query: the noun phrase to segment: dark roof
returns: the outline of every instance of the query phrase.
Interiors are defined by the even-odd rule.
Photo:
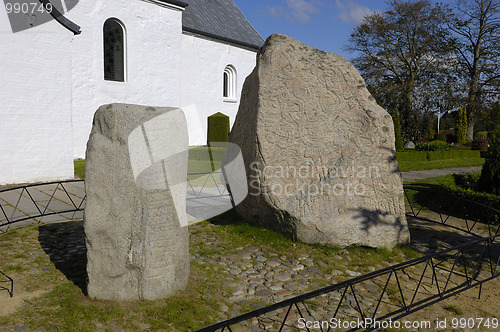
[[[188,4],[184,1],[174,0],[158,0],[158,1],[166,3],[175,5],[183,8],[187,7]]]
[[[264,42],[263,38],[259,34],[251,25],[232,0],[181,0],[188,4],[183,14],[183,31],[189,32],[247,47],[254,49],[260,49]]]

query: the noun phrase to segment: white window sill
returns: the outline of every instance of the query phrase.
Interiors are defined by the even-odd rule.
[[[238,101],[237,99],[229,98],[223,98],[223,102],[228,103],[237,103]]]

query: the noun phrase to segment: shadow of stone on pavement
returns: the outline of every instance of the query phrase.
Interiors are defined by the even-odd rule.
[[[85,295],[87,295],[87,260],[84,229],[82,221],[70,221],[72,222],[57,223],[44,225],[39,227],[39,234],[38,238],[42,248],[54,264],[56,268],[62,272],[65,276],[82,290]]]

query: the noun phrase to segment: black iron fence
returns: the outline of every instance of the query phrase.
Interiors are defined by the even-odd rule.
[[[436,251],[427,255],[304,294],[230,319],[202,329],[197,332],[228,331],[236,331],[242,327],[255,326],[262,330],[275,330],[310,331],[313,327],[322,331],[330,331],[339,329],[352,331],[359,330],[371,331],[384,326],[389,321],[396,321],[392,327],[403,328],[397,320],[471,288],[478,287],[478,299],[481,294],[482,284],[500,275],[500,248],[499,243],[500,211],[476,202],[408,185],[405,189],[405,201],[407,205],[407,215],[416,219],[436,223],[459,230],[478,238],[449,248]],[[316,310],[323,305],[331,310]]]
[[[83,218],[86,197],[83,184],[85,180],[68,180],[37,184],[33,184],[0,190],[0,232],[6,232],[12,225],[27,222],[31,224],[51,221],[50,216],[54,220],[60,221],[65,220],[78,220]],[[231,202],[231,195],[220,180],[221,171],[206,173],[189,173],[187,179],[187,201],[202,200],[218,198],[225,198]]]
[[[14,283],[13,279],[1,271],[0,272],[0,290],[5,290],[9,292],[10,297],[13,297],[13,292],[14,290],[13,285],[14,287]],[[6,285],[8,286],[3,286]]]
[[[307,321],[329,322],[321,331],[330,331],[335,324],[357,321],[358,325],[347,328],[351,330],[370,330],[374,327],[367,323],[392,319],[398,319],[473,287],[479,287],[479,297],[482,284],[499,276],[500,250],[498,244],[500,225],[500,211],[465,199],[448,196],[409,185],[405,187],[408,216],[422,220],[438,223],[477,236],[476,240],[434,252],[418,258],[301,295],[230,319],[200,330],[205,331],[231,331],[239,325],[257,325],[264,329],[281,330],[286,329],[299,330],[301,321],[307,329]],[[62,215],[69,220],[76,218],[75,213],[83,211],[85,202],[83,179],[30,185],[16,188],[0,190],[0,226],[6,230],[13,224],[29,220],[40,222],[42,218],[54,215]],[[226,189],[219,186],[212,173],[205,179],[194,181],[188,177],[188,193],[191,189],[195,199],[202,197],[201,192],[211,186],[219,196],[230,196]],[[13,296],[13,280],[0,271],[0,289],[6,290]],[[318,310],[327,303],[330,311]],[[208,186],[209,181],[213,181],[215,185]],[[196,178],[203,174],[192,174]],[[439,221],[431,217],[438,215]]]
[[[477,237],[492,236],[500,233],[500,210],[474,201],[440,192],[431,190],[410,184],[404,186],[405,200],[407,204],[407,215],[418,219],[436,223],[456,229]],[[436,214],[440,218],[436,221],[430,213]]]
[[[500,235],[480,239],[392,266],[274,304],[242,315],[199,330],[198,332],[231,331],[245,325],[255,325],[251,318],[256,318],[262,329],[282,331],[285,327],[292,330],[309,330],[307,322],[328,322],[319,326],[321,331],[330,331],[339,328],[350,330],[373,330],[379,327],[376,323],[390,320],[394,321],[471,288],[479,286],[479,297],[482,284],[500,275],[498,250],[491,250],[492,243],[500,238]],[[326,316],[315,315],[316,308],[322,304],[336,302],[336,308]],[[286,313],[280,315],[279,309]],[[413,276],[408,281],[408,274]]]
[[[83,188],[83,180],[68,180],[66,181],[58,181],[40,184],[33,184],[0,190],[0,231],[8,231],[9,227],[14,224],[19,224],[26,221],[38,223],[44,218],[51,216],[59,216],[67,220],[81,219],[82,215],[77,213],[83,212],[86,195]]]

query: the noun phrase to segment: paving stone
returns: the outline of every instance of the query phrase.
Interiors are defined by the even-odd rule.
[[[352,277],[356,277],[362,275],[360,274],[362,273],[349,270],[346,270],[345,273],[350,276]]]
[[[259,247],[253,246],[249,246],[251,247],[247,247],[245,250],[249,252],[254,252],[252,253],[259,251],[260,249]]]
[[[272,260],[268,260],[266,263],[266,265],[272,267],[272,268],[277,267],[280,265],[280,262],[279,262]]]
[[[286,290],[293,292],[299,289],[299,287],[295,284],[286,284],[282,287]]]
[[[307,270],[311,273],[317,273],[322,274],[323,272],[322,270],[316,267],[309,267]]]
[[[269,296],[273,295],[273,291],[272,291],[268,289],[260,289],[262,290],[258,290],[255,294],[257,296],[258,296],[262,297]]]

